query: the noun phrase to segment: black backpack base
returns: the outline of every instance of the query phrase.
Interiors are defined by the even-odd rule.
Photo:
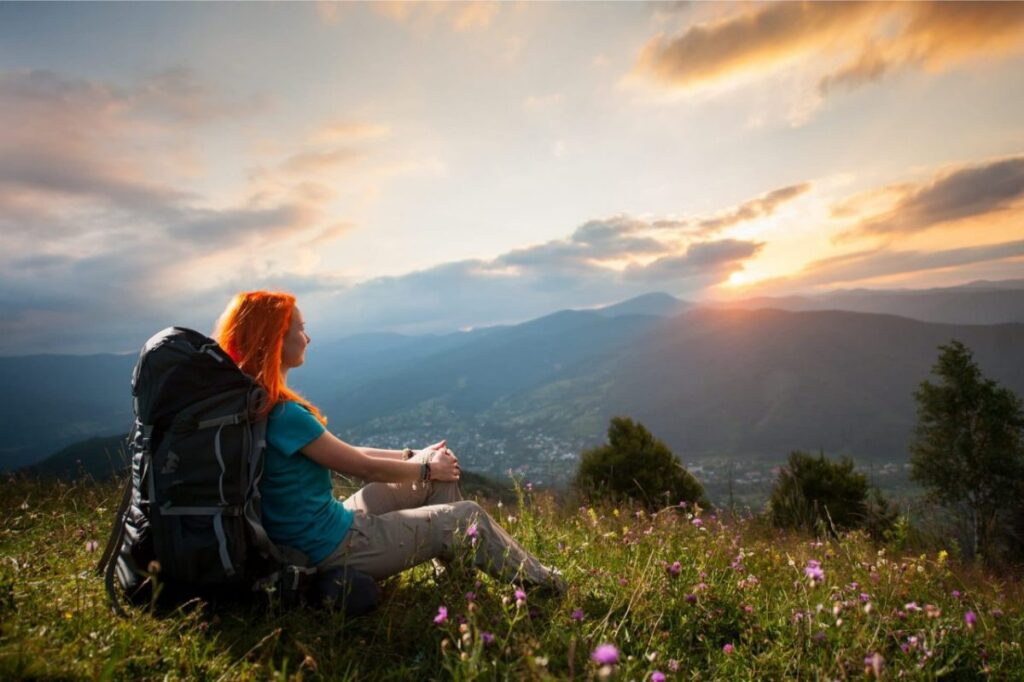
[[[157,616],[173,615],[184,606],[193,605],[207,611],[220,611],[228,609],[265,609],[271,602],[284,609],[303,608],[343,612],[348,617],[357,617],[369,614],[378,607],[381,597],[380,589],[374,579],[362,572],[347,567],[334,567],[309,573],[305,572],[297,573],[284,572],[256,588],[249,589],[239,586],[228,588],[204,588],[145,580],[135,592],[128,596],[130,603],[140,608],[147,608]],[[158,587],[155,597],[153,591],[154,584]]]

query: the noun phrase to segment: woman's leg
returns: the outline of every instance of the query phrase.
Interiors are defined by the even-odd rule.
[[[345,565],[380,579],[393,575],[432,558],[452,559],[457,545],[463,543],[470,546],[476,566],[501,580],[545,584],[559,590],[564,589],[561,579],[522,547],[476,503],[471,501],[459,501],[448,504],[439,504],[376,515],[357,512],[350,531],[338,549],[320,565]],[[472,525],[476,527],[475,547],[465,531]]]
[[[343,501],[345,507],[353,511],[361,510],[369,514],[380,515],[399,510],[437,504],[452,503],[463,499],[457,481],[448,482],[434,481],[423,481],[398,483],[370,483]],[[418,453],[412,461],[422,462],[428,453]]]

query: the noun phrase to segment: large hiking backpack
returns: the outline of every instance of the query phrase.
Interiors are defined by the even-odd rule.
[[[117,591],[139,604],[160,596],[174,600],[195,596],[214,597],[268,587],[278,588],[286,598],[295,597],[306,576],[314,573],[300,552],[272,544],[261,524],[259,484],[263,469],[266,421],[257,416],[267,394],[212,339],[189,329],[172,327],[155,334],[143,347],[132,378],[135,421],[127,442],[132,465],[109,543],[99,564],[113,608],[120,613]],[[376,603],[376,584],[366,576],[335,570],[333,578],[350,586],[347,610],[368,610]],[[318,580],[328,593],[337,594],[337,584]],[[157,584],[161,594],[152,592]]]

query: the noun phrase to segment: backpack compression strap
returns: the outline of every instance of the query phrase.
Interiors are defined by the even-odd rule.
[[[123,615],[117,599],[113,582],[116,559],[115,555],[123,542],[127,520],[127,510],[130,504],[132,489],[132,475],[129,471],[124,488],[122,498],[108,542],[96,568],[96,575],[105,574],[105,584],[112,608],[117,615]]]

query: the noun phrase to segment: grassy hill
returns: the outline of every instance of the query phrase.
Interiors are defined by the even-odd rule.
[[[670,679],[863,679],[878,672],[886,678],[1018,679],[1024,664],[1021,584],[1007,574],[995,575],[959,565],[947,554],[875,546],[856,533],[832,542],[772,531],[751,518],[721,519],[693,509],[670,508],[653,515],[627,508],[560,507],[547,495],[522,494],[518,505],[489,506],[496,518],[544,560],[561,568],[572,586],[563,599],[530,592],[518,606],[511,587],[456,571],[439,581],[423,566],[385,583],[383,604],[376,613],[359,619],[303,608],[284,610],[274,594],[256,594],[250,604],[212,611],[195,602],[165,614],[139,608],[122,620],[108,613],[101,581],[91,572],[112,520],[117,496],[115,484],[52,482],[8,478],[0,502],[0,679],[383,679],[653,679],[658,671]],[[602,645],[614,646],[618,661],[603,668],[591,656]],[[811,562],[820,562],[821,580],[809,578]],[[441,606],[448,609],[448,619],[434,623]]]

